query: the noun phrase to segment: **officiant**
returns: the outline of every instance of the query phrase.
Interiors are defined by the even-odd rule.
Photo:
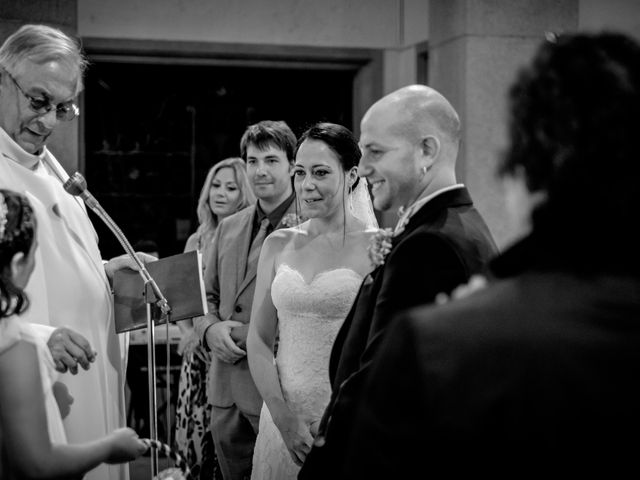
[[[75,374],[79,365],[89,371],[76,375],[62,375],[59,381],[66,385],[75,400],[72,408],[64,423],[67,438],[70,443],[81,443],[94,440],[125,424],[123,391],[124,383],[124,341],[115,334],[110,280],[115,271],[124,267],[134,267],[133,261],[124,255],[103,263],[98,246],[96,233],[81,200],[68,194],[62,186],[68,175],[46,145],[54,131],[64,122],[73,121],[79,114],[76,98],[82,88],[82,77],[87,63],[76,41],[57,29],[42,25],[23,25],[0,46],[0,188],[8,188],[25,194],[34,208],[38,229],[35,269],[26,289],[32,305],[23,316],[24,321],[42,325],[39,331],[47,342],[58,370]],[[87,480],[128,479],[127,465],[102,465],[86,475]],[[142,261],[147,262],[155,258],[139,253]]]

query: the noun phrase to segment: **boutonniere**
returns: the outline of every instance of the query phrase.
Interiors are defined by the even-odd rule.
[[[392,246],[392,239],[403,233],[410,217],[407,211],[402,206],[397,214],[401,217],[400,218],[397,224],[393,229],[389,228],[379,229],[373,236],[368,247],[369,257],[375,269],[376,267],[384,264],[386,257],[390,251]]]
[[[367,249],[370,259],[374,268],[384,264],[386,257],[390,251],[392,244],[391,242],[394,234],[391,228],[387,228],[383,229],[379,229],[372,237],[369,245]]]
[[[289,228],[294,227],[298,225],[304,221],[302,217],[294,213],[289,213],[285,215],[284,215],[281,220],[280,225],[285,228]]]

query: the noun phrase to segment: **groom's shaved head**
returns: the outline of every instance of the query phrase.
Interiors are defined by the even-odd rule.
[[[358,174],[369,179],[373,186],[374,205],[382,211],[409,204],[422,195],[455,184],[455,166],[461,135],[460,119],[452,106],[438,91],[423,85],[411,85],[392,92],[375,103],[365,114],[361,123],[360,147],[364,150]]]
[[[395,112],[395,120],[391,128],[398,134],[403,136],[413,143],[418,142],[425,136],[437,131],[446,139],[455,144],[459,142],[461,134],[461,125],[458,115],[451,105],[440,93],[429,87],[421,85],[412,85],[400,89],[385,97],[378,102],[379,107],[389,109],[389,112]]]

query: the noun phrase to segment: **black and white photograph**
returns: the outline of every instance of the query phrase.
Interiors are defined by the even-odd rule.
[[[640,157],[640,1],[625,0],[0,0],[0,480],[389,480],[415,478],[633,478],[640,475]]]

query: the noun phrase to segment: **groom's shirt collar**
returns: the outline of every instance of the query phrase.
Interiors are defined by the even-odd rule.
[[[394,231],[397,232],[407,224],[413,215],[419,211],[426,204],[438,196],[450,191],[465,188],[463,183],[457,184],[442,188],[420,199],[406,209],[400,217]]]

